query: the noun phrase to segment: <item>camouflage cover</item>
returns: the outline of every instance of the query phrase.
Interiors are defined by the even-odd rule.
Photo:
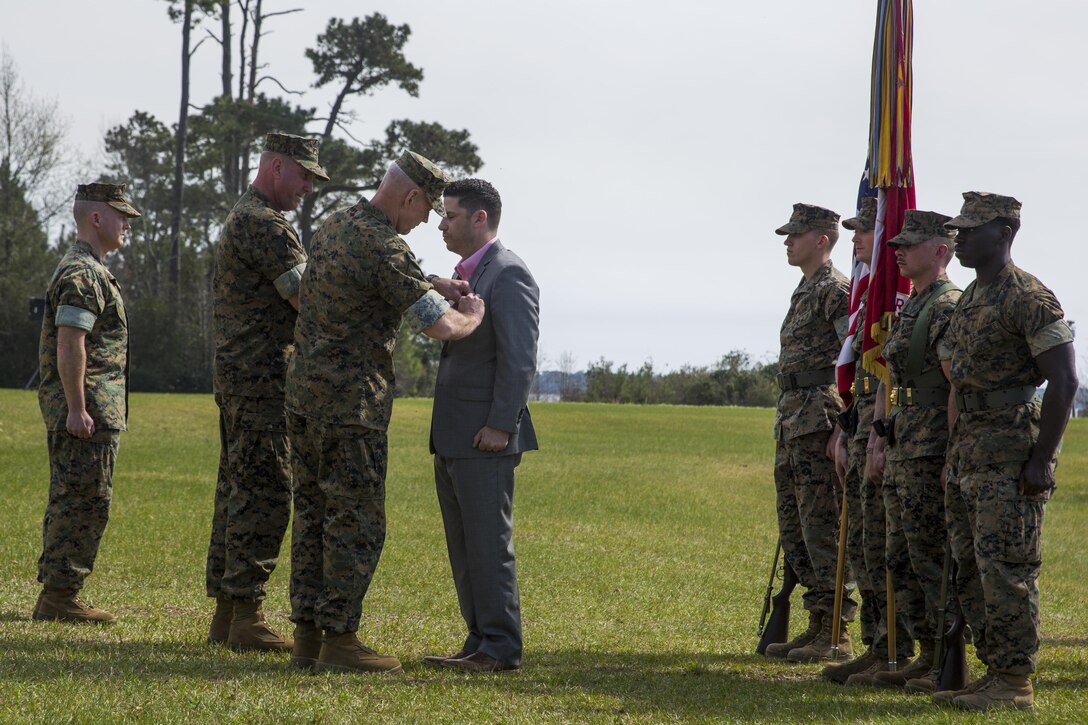
[[[887,241],[887,245],[891,247],[917,245],[935,238],[951,241],[956,237],[956,230],[945,225],[952,217],[935,212],[912,209],[907,209],[905,213],[903,226],[899,234]]]
[[[89,201],[105,203],[132,218],[142,216],[125,198],[125,184],[97,183],[90,184],[78,185],[75,200],[80,201]]]
[[[1021,202],[1012,197],[984,192],[969,191],[963,193],[964,202],[960,214],[945,224],[952,229],[979,226],[999,217],[1020,219]]]
[[[829,232],[838,230],[839,214],[823,207],[801,203],[793,204],[793,210],[789,222],[775,230],[777,235],[783,235],[804,233],[813,230]]]
[[[877,197],[864,197],[859,211],[856,216],[842,221],[842,226],[848,230],[865,232],[874,230],[876,222],[877,206],[878,201]],[[865,260],[867,264],[869,260]]]
[[[327,173],[319,163],[319,155],[320,139],[281,133],[268,133],[265,138],[264,151],[280,153],[291,157],[301,166],[323,180],[329,180]]]

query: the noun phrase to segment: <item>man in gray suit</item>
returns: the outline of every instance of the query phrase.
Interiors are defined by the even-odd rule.
[[[524,262],[497,239],[502,199],[490,183],[476,178],[452,182],[444,191],[446,216],[439,225],[448,249],[461,257],[454,280],[431,279],[437,290],[455,303],[458,297],[471,291],[484,299],[486,314],[477,330],[465,338],[444,344],[436,383],[430,439],[438,495],[456,591],[468,634],[462,648],[454,655],[425,657],[428,664],[465,670],[495,672],[519,668],[522,649],[520,605],[512,537],[514,473],[524,451],[537,449],[537,441],[526,402],[536,371],[539,305],[537,284]]]

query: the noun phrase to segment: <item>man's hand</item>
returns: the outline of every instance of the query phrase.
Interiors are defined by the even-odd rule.
[[[467,315],[482,318],[484,313],[485,306],[482,298],[471,292],[460,297],[455,307],[460,312]]]
[[[472,289],[467,280],[456,280],[448,278],[436,277],[430,280],[436,291],[444,297],[451,304],[455,306],[462,297],[471,293]]]
[[[882,483],[885,465],[885,440],[874,434],[870,436],[868,445],[866,450],[865,479],[871,482],[878,485]]]
[[[829,437],[825,445],[825,456],[828,460],[835,461],[836,459],[836,447],[842,430],[840,426],[836,423],[833,428]]]
[[[837,437],[834,455],[836,473],[841,483],[845,481],[846,470],[848,465],[848,454],[845,433]]]
[[[67,417],[66,426],[68,433],[75,437],[83,439],[88,439],[94,434],[95,430],[94,422],[84,408],[79,410],[70,410]]]
[[[1033,496],[1041,494],[1052,489],[1056,486],[1054,464],[1050,461],[1044,461],[1032,455],[1022,469],[1019,481],[1018,492],[1022,495]]]
[[[506,449],[509,443],[510,434],[508,432],[496,429],[486,425],[478,431],[473,440],[473,447],[486,452],[500,452]]]
[[[449,309],[432,325],[422,330],[423,334],[435,339],[445,341],[459,340],[473,333],[483,320],[485,306],[482,298],[475,294],[470,293],[460,298],[456,306]]]

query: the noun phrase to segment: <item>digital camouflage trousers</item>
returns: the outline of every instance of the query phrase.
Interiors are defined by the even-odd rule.
[[[286,436],[283,401],[218,395],[216,399],[220,412],[219,429],[221,446],[212,525],[206,565],[206,589],[208,596],[217,597],[222,595],[241,600],[260,601],[264,599],[266,584],[275,568],[291,513],[291,480],[290,447]]]
[[[357,426],[330,425],[288,412],[288,429],[291,441],[294,478],[294,515],[292,531],[291,618],[294,622],[313,622],[328,632],[339,633],[358,631],[363,599],[371,582],[383,548],[386,530],[385,505],[385,479],[387,467],[387,438],[385,432]]]
[[[43,520],[43,548],[38,563],[38,580],[46,587],[77,590],[82,588],[84,579],[93,569],[102,536],[108,521],[112,495],[112,476],[120,441],[120,432],[116,430],[99,430],[89,439],[79,439],[63,431],[47,431],[47,443],[50,468],[50,481],[48,501]]]
[[[833,611],[837,561],[840,503],[839,488],[833,462],[824,455],[829,432],[822,431],[777,442],[774,469],[779,536],[786,559],[805,588],[804,605],[807,610],[830,615]],[[843,593],[842,618],[853,622],[857,607],[847,591]]]
[[[946,510],[954,555],[959,566],[957,581],[960,603],[973,630],[977,655],[990,668],[1001,673],[1024,675],[1035,672],[1040,633],[1038,577],[1041,569],[1041,533],[1048,493],[1032,496],[1021,495],[1017,491],[1023,461],[964,466],[961,460],[946,490]]]
[[[883,483],[884,500],[889,522],[886,545],[886,558],[896,589],[897,614],[903,617],[914,636],[920,639],[936,639],[943,631],[943,623],[937,624],[936,613],[939,603],[946,541],[944,495],[940,482],[940,473],[945,461],[943,456],[887,461]]]

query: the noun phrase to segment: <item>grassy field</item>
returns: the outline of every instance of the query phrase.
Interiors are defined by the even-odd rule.
[[[401,677],[301,675],[288,672],[284,656],[233,653],[203,644],[211,608],[202,587],[218,450],[215,406],[210,396],[134,395],[130,432],[124,435],[115,478],[113,515],[86,595],[120,617],[113,627],[93,628],[30,621],[48,476],[43,430],[34,394],[0,389],[0,463],[5,501],[0,538],[0,723],[27,720],[56,722],[443,721],[677,721],[822,722],[848,720],[895,722],[979,720],[935,708],[925,699],[887,691],[847,689],[817,680],[818,667],[771,662],[754,655],[756,622],[775,539],[769,410],[540,404],[533,411],[544,450],[526,456],[519,471],[515,528],[525,632],[524,669],[513,674],[474,676],[425,668],[421,656],[457,649],[462,636],[426,448],[430,401],[398,400],[390,437],[387,544],[364,608],[360,638],[405,663]],[[1088,424],[1072,422],[1063,455],[1059,493],[1047,512],[1042,604],[1045,629],[1034,715],[1005,715],[1009,721],[1084,721],[1088,707],[1088,590],[1083,557],[1084,523],[1088,518]],[[288,629],[287,557],[271,580],[267,607],[273,624]],[[795,594],[793,628],[802,627],[803,611]]]

